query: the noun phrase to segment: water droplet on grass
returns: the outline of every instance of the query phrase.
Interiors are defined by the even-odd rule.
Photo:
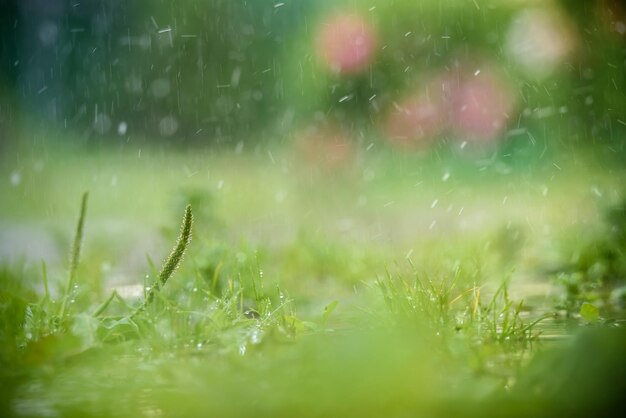
[[[255,329],[251,332],[250,337],[250,342],[255,345],[261,343],[262,337],[262,331],[258,329]]]

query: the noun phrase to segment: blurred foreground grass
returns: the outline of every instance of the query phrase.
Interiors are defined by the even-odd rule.
[[[605,222],[603,212],[621,202],[623,170],[595,151],[545,149],[525,158],[511,158],[504,153],[468,158],[445,152],[419,156],[407,156],[366,146],[342,167],[311,161],[284,148],[258,147],[256,151],[173,152],[133,149],[93,153],[55,151],[14,153],[3,156],[0,168],[1,270],[0,312],[2,416],[427,416],[537,416],[602,414],[622,405],[625,338],[619,294],[624,272],[606,273],[613,264],[600,254],[582,271],[580,255],[604,242],[623,255],[620,241],[601,241],[617,226]],[[195,213],[193,239],[181,267],[145,311],[133,316],[177,233],[176,223],[189,202]],[[65,292],[68,253],[82,191],[90,191],[83,253],[76,277],[77,286]],[[58,316],[61,299],[68,298],[67,315]],[[97,309],[116,290],[106,310]],[[51,295],[45,296],[44,275]]]

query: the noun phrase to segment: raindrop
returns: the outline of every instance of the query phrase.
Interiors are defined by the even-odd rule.
[[[50,46],[56,42],[58,37],[59,30],[57,25],[53,22],[47,21],[42,24],[39,28],[38,36],[41,42],[44,46]]]
[[[250,342],[255,345],[260,343],[262,339],[262,333],[259,329],[255,329],[251,332],[250,337]]]
[[[126,134],[128,126],[126,122],[123,121],[119,123],[117,130],[118,135],[120,135],[121,136]]]
[[[162,136],[169,137],[175,134],[178,130],[178,121],[172,114],[161,119],[159,123],[159,131]]]
[[[10,176],[10,181],[11,185],[15,187],[19,185],[21,182],[21,175],[19,172],[15,171],[13,171]]]
[[[596,195],[597,197],[601,197],[603,196],[601,192],[597,186],[593,186],[591,189],[592,193]]]
[[[233,71],[231,77],[231,86],[233,87],[237,87],[239,84],[241,76],[242,71],[241,67],[236,67]]]

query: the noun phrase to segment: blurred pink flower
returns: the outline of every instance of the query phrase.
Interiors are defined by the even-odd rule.
[[[318,30],[317,43],[317,53],[325,65],[333,72],[344,74],[355,74],[365,69],[373,61],[377,39],[376,33],[372,25],[358,14],[339,13],[330,17],[322,22]]]
[[[420,89],[393,104],[381,123],[381,129],[387,140],[395,146],[408,150],[426,149],[440,136],[450,129],[459,140],[481,145],[491,144],[503,134],[516,107],[516,95],[511,84],[497,71],[497,67],[487,61],[479,61],[479,65],[461,65],[461,70],[451,71],[443,71],[433,77]]]
[[[431,145],[433,141],[448,128],[450,117],[451,99],[457,87],[458,81],[450,72],[442,72],[429,80],[422,88],[397,102],[393,102],[393,106],[387,114],[382,124],[382,129],[385,136],[395,146],[406,149],[424,149]]]
[[[440,100],[433,100],[423,93],[411,96],[397,103],[393,102],[393,107],[385,119],[383,128],[386,136],[391,143],[402,148],[409,149],[425,148],[440,134],[445,127],[446,121],[446,115],[445,108]]]
[[[507,126],[508,121],[515,109],[516,101],[516,96],[510,83],[494,71],[487,69],[477,70],[472,74],[466,75],[458,88],[453,94],[452,103],[452,122],[454,133],[462,140],[467,140],[482,143],[490,143],[503,134]]]

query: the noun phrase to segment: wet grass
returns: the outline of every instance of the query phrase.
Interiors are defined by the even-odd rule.
[[[603,208],[619,208],[619,176],[573,153],[567,160],[521,168],[498,161],[476,163],[449,156],[442,159],[410,158],[384,153],[364,157],[339,172],[323,173],[326,168],[309,166],[297,171],[295,157],[272,150],[251,155],[190,155],[110,154],[46,157],[42,168],[35,156],[3,160],[3,179],[19,170],[21,181],[1,185],[3,223],[35,223],[53,237],[54,251],[70,254],[68,264],[32,258],[5,259],[0,269],[0,407],[2,416],[225,416],[580,416],[599,415],[620,408],[626,372],[622,305],[617,294],[625,279],[613,255],[622,254],[619,210],[605,217]],[[570,257],[573,250],[585,254],[610,246],[609,259],[596,256],[593,264]],[[605,228],[615,232],[571,242],[585,231]],[[83,190],[90,190],[89,211],[75,201]],[[135,250],[142,253],[141,267],[124,259]],[[139,248],[146,230],[158,245]],[[184,212],[181,232],[175,227]],[[175,242],[171,255],[164,252]]]

